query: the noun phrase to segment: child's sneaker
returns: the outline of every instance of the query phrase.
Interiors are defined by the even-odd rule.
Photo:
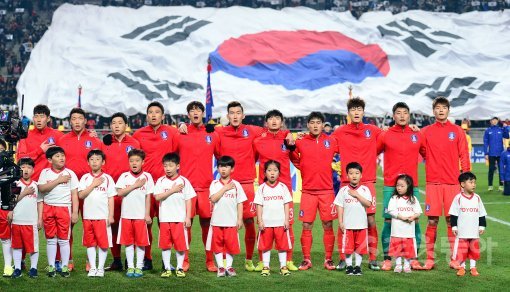
[[[95,269],[91,269],[93,268],[89,269],[88,275],[86,276],[91,277],[96,277],[97,270]]]
[[[390,271],[392,268],[392,264],[391,260],[384,260],[383,265],[382,264],[381,270],[386,271]]]
[[[268,267],[264,267],[261,272],[261,276],[265,277],[270,276],[270,268]]]
[[[345,270],[346,270],[346,275],[353,275],[354,269],[352,266],[347,266]]]
[[[68,267],[69,266],[64,266],[63,265],[62,270],[60,273],[61,276],[65,278],[70,277],[70,271]]]
[[[228,267],[226,270],[226,275],[230,277],[236,277],[237,275],[237,274],[234,268],[232,267]]]
[[[280,274],[284,276],[289,276],[291,273],[288,268],[289,267],[285,266],[280,269]]]
[[[221,267],[219,269],[218,267],[217,276],[218,277],[224,277],[226,276],[226,272],[225,268]]]
[[[375,261],[370,261],[369,265],[369,269],[376,271],[380,270],[380,267],[377,261],[373,260]]]
[[[396,265],[394,269],[394,272],[397,273],[401,273],[403,269],[402,265]]]
[[[183,269],[180,269],[176,270],[176,277],[181,278],[187,277],[186,276],[186,275]]]
[[[412,267],[407,265],[403,267],[405,268],[403,269],[404,273],[411,273],[412,272],[411,268]]]
[[[464,276],[466,272],[465,269],[466,268],[460,267],[462,268],[458,269],[456,275],[459,276]]]
[[[298,267],[296,267],[293,261],[287,261],[287,265],[286,265],[289,271],[297,271],[299,270]]]
[[[4,268],[3,277],[11,277],[14,271],[14,269],[10,266],[5,266]]]
[[[38,272],[36,268],[32,268],[29,270],[29,274],[28,274],[30,278],[37,278],[38,276]]]
[[[130,277],[134,277],[134,275],[135,269],[133,268],[128,268],[126,274],[126,276],[132,278]]]
[[[340,260],[337,266],[336,265],[336,269],[340,271],[345,269],[346,267],[346,262],[344,260]]]
[[[105,271],[104,269],[97,269],[96,275],[94,276],[98,277],[102,277],[100,278],[104,277]]]
[[[470,269],[470,272],[472,276],[479,276],[480,274],[478,272],[476,267],[474,267]]]
[[[14,279],[22,277],[22,273],[20,269],[15,269],[11,276]]]
[[[353,275],[358,276],[362,276],[363,274],[360,266],[355,266],[353,271]]]
[[[312,264],[310,260],[308,259],[307,259],[303,260],[303,261],[299,267],[299,270],[307,270],[311,268],[312,268]]]
[[[255,267],[254,271],[257,272],[261,272],[263,270],[264,266],[263,262],[261,261],[259,261]]]
[[[48,277],[55,277],[56,275],[56,268],[52,266],[49,266],[46,268]]]
[[[172,275],[172,271],[170,270],[164,270],[161,275],[161,278],[170,278]]]
[[[250,260],[246,259],[245,262],[245,270],[251,272],[255,271],[255,267],[252,260]]]
[[[133,275],[133,277],[138,278],[143,276],[143,272],[142,269],[135,268]]]

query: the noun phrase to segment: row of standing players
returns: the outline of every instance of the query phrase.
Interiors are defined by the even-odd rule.
[[[308,122],[309,134],[298,140],[294,152],[287,149],[294,141],[283,142],[290,134],[282,128],[283,116],[277,111],[270,111],[266,117],[267,129],[242,124],[244,111],[240,103],[234,101],[228,105],[229,126],[208,133],[202,123],[204,106],[196,101],[187,106],[191,124],[178,129],[161,124],[164,110],[160,104],[152,103],[147,108],[148,126],[139,130],[131,137],[125,133],[125,120],[122,115],[113,116],[111,125],[114,137],[112,145],[104,145],[84,130],[84,116],[78,109],[71,112],[72,132],[65,135],[46,127],[49,111],[34,111],[34,129],[26,140],[21,142],[18,149],[19,157],[30,156],[36,161],[35,174],[48,165],[43,153],[55,143],[64,148],[68,157],[66,166],[76,172],[79,177],[88,172],[85,156],[90,149],[101,148],[107,155],[105,170],[115,177],[127,169],[127,149],[140,148],[146,152],[145,170],[157,178],[164,174],[159,164],[163,155],[170,150],[178,152],[182,158],[180,173],[189,178],[197,193],[197,209],[202,229],[202,239],[206,241],[210,220],[200,209],[200,198],[208,198],[208,186],[212,179],[212,155],[230,155],[236,162],[236,170],[232,175],[241,185],[248,198],[243,207],[243,222],[245,226],[246,270],[255,270],[252,259],[256,236],[253,218],[257,209],[253,207],[255,167],[255,161],[259,160],[261,169],[266,161],[272,159],[280,162],[282,167],[280,181],[290,188],[290,159],[300,169],[303,180],[302,198],[300,206],[299,218],[303,223],[301,242],[304,259],[298,269],[305,270],[311,267],[310,255],[313,223],[318,209],[320,213],[324,231],[325,269],[335,269],[332,257],[335,238],[332,226],[332,218],[336,215],[334,210],[330,163],[335,152],[340,154],[343,166],[342,183],[348,183],[345,167],[349,162],[358,161],[364,169],[361,183],[370,189],[372,196],[372,206],[367,209],[369,266],[374,269],[380,269],[376,261],[378,237],[375,222],[375,205],[376,157],[378,152],[385,151],[385,187],[394,187],[396,174],[409,173],[417,186],[418,154],[427,155],[426,213],[429,218],[426,234],[427,260],[423,268],[430,269],[434,266],[434,247],[438,220],[443,210],[448,210],[454,195],[459,192],[457,177],[460,159],[461,171],[467,171],[470,167],[467,146],[462,130],[447,120],[449,109],[448,99],[435,98],[432,109],[436,118],[436,123],[420,131],[409,126],[409,108],[402,103],[394,109],[395,126],[383,133],[379,128],[361,123],[365,107],[364,100],[357,98],[349,99],[347,107],[351,123],[340,127],[330,138],[322,134],[323,116],[314,112]],[[384,236],[390,226],[386,220],[383,231],[383,248],[386,264],[389,240]],[[206,253],[206,264],[209,271],[217,271],[211,253]],[[120,265],[120,249],[114,246],[114,268]],[[145,267],[150,268],[150,247],[146,253]],[[448,227],[448,236],[452,247],[455,237]],[[292,255],[289,251],[288,266],[293,268]],[[185,261],[184,268],[188,268],[190,264]]]

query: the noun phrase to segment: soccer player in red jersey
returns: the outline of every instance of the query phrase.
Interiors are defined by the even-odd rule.
[[[35,163],[34,172],[32,179],[37,182],[42,169],[50,167],[50,165],[44,154],[48,148],[56,145],[57,140],[64,134],[48,126],[48,122],[50,121],[50,109],[45,105],[40,104],[34,107],[33,112],[33,117],[34,129],[30,130],[26,139],[20,140],[17,150],[17,158],[29,157],[33,159]]]
[[[346,125],[340,126],[333,134],[339,145],[339,152],[342,165],[342,173],[341,177],[342,185],[349,184],[345,167],[351,162],[357,162],[361,164],[363,169],[363,174],[361,183],[369,188],[373,198],[372,205],[367,208],[368,224],[369,268],[373,270],[379,270],[380,268],[376,260],[377,252],[378,237],[375,218],[376,208],[376,189],[375,191],[376,175],[377,145],[376,140],[382,130],[375,125],[365,124],[361,121],[364,115],[365,103],[363,99],[357,97],[349,99],[347,105],[348,113],[351,123]],[[345,267],[343,259],[337,268],[342,269]],[[341,255],[342,260],[345,255]]]
[[[132,149],[139,149],[140,145],[138,141],[125,132],[128,125],[128,120],[125,114],[120,112],[112,115],[110,121],[111,135],[106,135],[103,139],[104,144],[102,149],[106,156],[105,164],[103,168],[104,172],[110,175],[116,183],[118,180],[121,174],[130,170],[128,156],[128,152]],[[121,259],[121,246],[117,242],[117,238],[121,212],[122,197],[118,196],[114,196],[114,223],[111,224],[112,238],[112,243],[111,252],[114,259],[108,270],[123,270],[123,267]]]
[[[213,157],[219,144],[219,139],[217,133],[207,129],[203,122],[205,110],[204,105],[197,101],[192,101],[187,106],[188,117],[191,123],[186,126],[186,134],[177,136],[177,149],[181,158],[179,174],[189,179],[197,195],[196,197],[192,198],[192,214],[191,218],[198,214],[202,231],[202,240],[205,248],[211,217],[212,205],[209,199],[209,187],[213,179]],[[206,266],[208,271],[213,272],[218,272],[214,262],[214,257],[212,251],[206,251]],[[188,228],[188,240],[191,241],[191,228]]]
[[[384,152],[384,187],[383,191],[384,199],[383,204],[384,210],[383,214],[384,222],[381,238],[384,255],[384,262],[381,269],[387,271],[391,270],[392,266],[391,258],[389,252],[391,229],[391,215],[387,212],[389,202],[394,192],[397,178],[402,174],[407,174],[412,178],[414,185],[414,196],[421,201],[418,187],[418,161],[420,153],[425,158],[425,145],[424,140],[420,132],[415,132],[409,127],[410,113],[408,105],[403,102],[398,102],[393,107],[393,118],[396,124],[379,135],[377,141],[377,149],[378,153]],[[415,227],[416,247],[419,248],[421,241],[421,230],[417,221]],[[411,268],[417,270],[421,269],[419,262],[415,259],[411,261]]]
[[[292,196],[292,185],[290,171],[290,151],[286,144],[286,140],[288,132],[283,130],[284,122],[283,114],[278,110],[275,109],[268,112],[265,117],[266,127],[260,136],[255,139],[253,145],[256,158],[259,162],[259,185],[264,184],[264,175],[265,171],[264,166],[267,161],[272,160],[279,162],[280,166],[279,176],[278,180],[287,187]],[[292,226],[293,222],[293,202],[290,202],[290,220],[289,218],[290,226],[289,231],[292,248],[294,245],[294,235]],[[295,271],[299,269],[294,265],[292,258],[293,251],[291,248],[287,253],[287,268],[291,271]],[[260,272],[264,267],[264,263],[260,261],[255,270]]]
[[[331,162],[334,156],[338,151],[338,146],[335,138],[326,135],[322,132],[325,120],[325,117],[319,112],[313,112],[308,115],[307,122],[309,133],[302,138],[296,141],[296,146],[291,153],[291,159],[295,166],[301,170],[302,182],[302,192],[299,216],[299,220],[303,222],[303,230],[301,236],[301,242],[304,259],[299,268],[301,270],[309,270],[312,266],[311,260],[312,236],[312,231],[317,211],[318,209],[324,231],[323,240],[325,252],[325,256],[324,267],[329,270],[334,270],[335,266],[332,257],[335,239],[332,221],[337,215],[337,210],[333,202],[335,198],[331,173]]]
[[[448,116],[450,109],[450,103],[445,97],[439,96],[434,99],[433,104],[433,111],[436,121],[435,123],[424,128],[422,132],[425,139],[425,143],[427,159],[425,164],[426,168],[426,190],[425,213],[428,217],[428,224],[425,235],[427,254],[427,260],[423,269],[431,270],[434,266],[434,260],[435,256],[434,249],[437,233],[437,226],[440,216],[444,215],[446,219],[450,248],[452,251],[455,239],[451,226],[448,213],[454,197],[460,192],[460,188],[458,184],[459,168],[459,159],[461,171],[466,172],[470,170],[471,165],[466,138],[462,128],[448,121]],[[449,266],[458,269],[461,265],[452,259]]]
[[[147,119],[148,125],[136,131],[133,136],[140,144],[141,149],[146,153],[144,164],[144,170],[152,175],[153,178],[158,178],[165,175],[164,170],[161,166],[161,162],[164,155],[169,152],[174,152],[176,147],[176,137],[178,133],[177,129],[171,126],[163,124],[164,114],[164,108],[162,104],[158,102],[151,102],[147,107]],[[145,247],[145,257],[143,270],[152,270],[152,228],[148,226],[150,245]],[[157,203],[153,196],[151,196],[151,218],[157,217]]]

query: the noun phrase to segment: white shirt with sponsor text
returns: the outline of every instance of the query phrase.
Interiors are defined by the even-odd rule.
[[[77,189],[79,184],[78,179],[76,175],[71,169],[65,168],[58,172],[51,168],[47,168],[42,170],[39,178],[38,185],[43,185],[47,183],[51,182],[57,179],[61,174],[68,175],[72,178],[68,182],[59,184],[53,189],[46,193],[39,193],[40,196],[42,196],[42,200],[45,204],[55,206],[71,206],[72,201],[71,196],[71,191]]]
[[[116,189],[123,189],[134,184],[138,178],[144,178],[147,180],[143,186],[132,191],[130,193],[123,197],[121,208],[121,218],[128,219],[145,219],[145,201],[147,196],[153,193],[154,186],[154,182],[150,173],[145,172],[141,172],[137,174],[130,172],[124,172],[119,178],[116,185]]]
[[[168,191],[176,185],[182,184],[184,187],[182,191],[171,195],[162,201],[159,202],[159,216],[158,218],[159,222],[184,222],[186,218],[186,201],[196,197],[196,193],[188,179],[180,175],[173,179],[166,176],[160,177],[156,183],[154,189],[154,196],[161,194]]]
[[[354,189],[350,184],[341,188],[338,193],[334,201],[334,204],[344,208],[343,218],[343,222],[346,230],[347,229],[357,230],[362,229],[366,229],[368,225],[367,218],[366,208],[359,202],[357,198],[352,197],[349,193],[349,189],[357,190],[359,194],[372,203],[372,198],[370,190],[365,185],[360,185]]]
[[[92,184],[92,181],[97,177],[104,177],[104,182],[100,185],[94,188],[84,200],[83,207],[83,219],[90,220],[104,220],[108,219],[109,212],[108,211],[108,202],[109,198],[114,196],[118,193],[115,188],[115,184],[112,177],[106,173],[102,173],[95,177],[92,173],[84,174],[80,180],[78,191],[82,191]]]
[[[472,239],[473,238],[479,238],[479,218],[487,215],[483,202],[478,194],[474,194],[470,197],[463,193],[458,193],[455,197],[450,208],[449,213],[451,215],[458,216],[457,227],[457,237],[460,238]]]
[[[240,183],[236,181],[231,179],[228,183],[232,182],[235,184],[235,188],[232,189],[224,193],[224,194],[213,206],[211,221],[211,226],[226,227],[235,227],[237,224],[237,205],[247,200],[246,195]],[[224,184],[219,179],[211,182],[210,188],[210,197],[216,193],[223,188]]]
[[[12,223],[18,225],[37,225],[38,217],[38,211],[37,204],[40,200],[38,197],[38,187],[36,182],[31,180],[27,185],[24,180],[20,180],[15,182],[17,186],[21,188],[22,193],[27,187],[33,187],[35,190],[34,194],[25,196],[19,201],[17,203],[13,211],[13,219]]]
[[[415,220],[410,223],[395,218],[399,215],[406,217],[412,216],[415,214],[422,214],[422,210],[419,202],[415,196],[414,203],[411,204],[407,196],[398,197],[396,196],[392,196],[388,204],[388,212],[393,218],[391,222],[391,237],[406,238],[415,238]]]
[[[284,207],[286,203],[292,202],[292,197],[286,185],[278,181],[274,186],[272,186],[266,183],[261,184],[257,190],[254,200],[254,204],[259,205],[263,207],[262,217],[265,227],[280,227],[284,225],[285,219],[285,209]]]

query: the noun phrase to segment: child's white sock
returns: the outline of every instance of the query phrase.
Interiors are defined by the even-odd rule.
[[[359,254],[355,252],[354,254],[356,262],[355,266],[356,265],[358,267],[360,267],[362,262],[362,255]]]
[[[223,253],[216,253],[214,254],[218,269],[219,268],[224,268],[223,255]]]
[[[31,264],[31,268],[37,269],[38,261],[39,257],[39,253],[37,252],[35,252],[31,254],[30,257]]]
[[[286,267],[287,257],[287,251],[279,251],[278,254],[279,259],[280,263],[280,268]]]
[[[345,263],[346,261],[346,266],[352,266],[352,260],[353,262],[352,255],[352,254],[347,255],[346,253],[345,257],[346,255]]]
[[[22,253],[22,249],[13,249],[13,256],[15,269],[21,269]]]
[[[58,239],[58,244],[60,248],[61,257],[62,261],[62,266],[68,266],[69,262],[70,254],[70,249],[69,240],[66,240]]]
[[[104,270],[104,267],[106,259],[108,255],[108,249],[103,249],[99,248],[98,251],[98,269],[100,270]]]
[[[145,247],[136,246],[137,256],[137,260],[136,267],[137,269],[141,269],[143,268],[145,252]]]
[[[126,259],[128,264],[128,268],[134,268],[134,245],[128,245],[130,246],[126,246],[125,249]]]
[[[270,261],[270,255],[271,251],[269,250],[270,251],[266,251],[262,253],[262,258],[264,267],[269,267]]]
[[[228,268],[232,267],[233,261],[233,256],[231,254],[227,253],[226,254],[226,260],[227,268]]]
[[[87,250],[87,254],[88,260],[90,267],[90,268],[95,270],[97,268],[96,265],[96,247],[88,247]]]
[[[1,239],[2,248],[3,252],[4,262],[4,267],[11,266],[12,266],[12,257],[11,240],[9,239]]]
[[[183,268],[183,264],[185,256],[185,252],[181,251],[176,251],[177,265],[177,269],[181,269]]]
[[[397,257],[396,260],[396,264],[397,266],[401,266],[402,264],[402,257]]]
[[[171,250],[169,249],[164,249],[166,250],[162,250],[162,257],[165,268],[166,271],[170,270],[170,266]]]
[[[48,265],[54,267],[55,267],[55,261],[57,250],[57,239],[56,237],[54,238],[48,238],[47,241],[47,251]]]
[[[470,259],[470,268],[475,268],[476,266],[476,260]]]
[[[406,258],[405,260],[404,258],[404,267],[410,267],[410,260]]]

